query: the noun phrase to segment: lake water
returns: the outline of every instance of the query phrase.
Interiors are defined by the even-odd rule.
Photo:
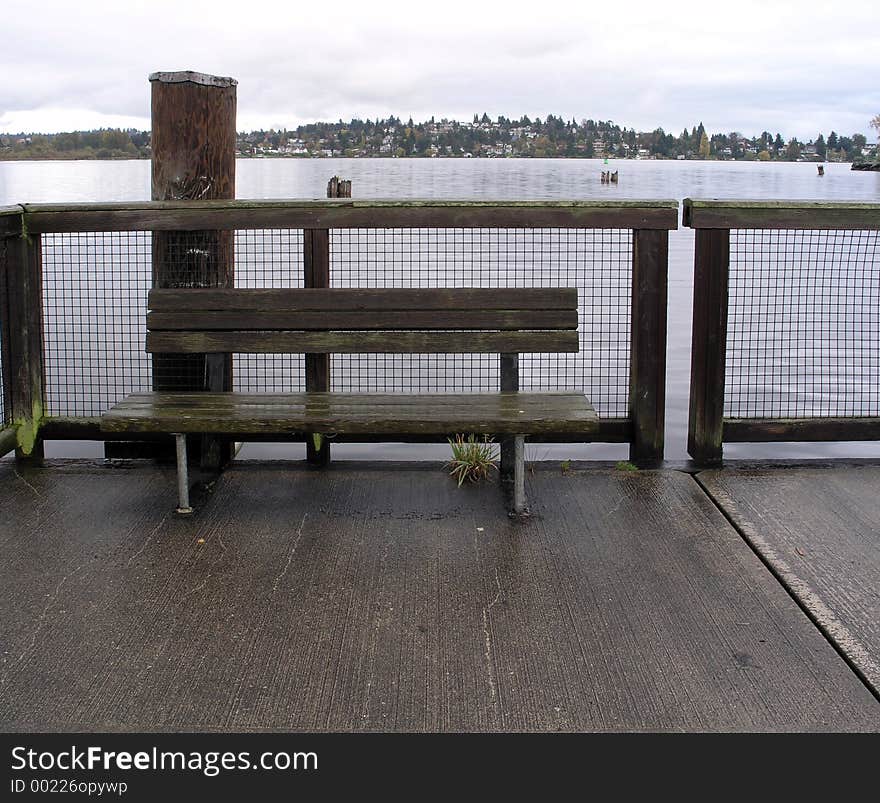
[[[237,164],[237,197],[242,198],[322,198],[329,178],[335,174],[352,180],[355,198],[490,199],[664,199],[701,198],[880,201],[880,173],[851,171],[848,164],[826,164],[825,177],[818,177],[815,164],[739,162],[648,161],[614,161],[611,168],[619,170],[620,184],[600,185],[599,174],[606,167],[600,160],[424,159],[239,160]],[[149,161],[80,162],[0,162],[0,205],[27,202],[128,201],[150,199]],[[688,228],[670,233],[668,356],[666,456],[671,460],[685,459],[692,298],[693,234]],[[728,444],[724,450],[727,457],[777,457],[880,456],[880,447],[873,444]],[[442,446],[344,446],[334,447],[338,456],[379,458],[446,457],[449,450]],[[534,459],[581,458],[618,459],[626,455],[626,446],[598,445],[533,446],[530,455]],[[300,456],[300,445],[248,445],[242,456]],[[47,454],[98,454],[96,445],[51,445]]]

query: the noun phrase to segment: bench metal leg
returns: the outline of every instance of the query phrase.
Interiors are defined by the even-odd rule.
[[[178,507],[176,511],[179,514],[190,514],[194,511],[190,508],[189,495],[188,471],[187,462],[186,437],[184,434],[175,433],[177,464],[178,496],[179,500]]]
[[[513,496],[513,513],[520,514],[526,512],[526,502],[524,486],[525,480],[524,455],[524,436],[517,436],[513,439],[514,453],[514,473]]]

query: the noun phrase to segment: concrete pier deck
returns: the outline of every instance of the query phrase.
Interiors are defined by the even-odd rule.
[[[0,467],[0,729],[12,731],[166,730],[449,731],[674,731],[879,730],[880,712],[872,666],[879,659],[876,624],[878,504],[855,509],[834,474],[801,476],[799,502],[769,474],[759,481],[727,470],[694,476],[680,471],[540,468],[526,478],[534,516],[524,523],[508,519],[497,487],[458,487],[437,467],[336,465],[322,472],[291,464],[239,464],[220,477],[191,518],[174,516],[174,472],[151,466],[60,463],[28,471],[7,460]],[[822,494],[835,498],[833,509],[865,521],[858,544],[841,530],[828,541],[829,520],[811,520],[803,506],[810,495],[823,510]],[[801,578],[810,594],[801,600],[772,573],[775,564],[782,579]],[[809,613],[817,600],[843,625],[836,630]],[[876,489],[876,475],[861,473],[856,482]],[[760,536],[745,539],[731,521]],[[791,552],[809,554],[806,568]]]
[[[699,473],[698,480],[817,624],[839,648],[866,682],[880,695],[880,467],[867,465],[839,468],[832,465],[821,467],[749,467]]]

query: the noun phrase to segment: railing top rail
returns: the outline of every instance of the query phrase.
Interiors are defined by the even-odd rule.
[[[830,229],[845,230],[880,230],[880,203],[847,201],[800,201],[782,200],[776,201],[697,199],[686,198],[683,202],[683,225],[696,229],[789,229],[812,230]]]
[[[27,230],[34,233],[105,231],[288,228],[500,228],[676,229],[678,225],[678,202],[674,200],[644,201],[587,201],[354,200],[345,198],[313,200],[258,200],[63,204],[23,204]]]
[[[20,234],[22,230],[22,223],[23,207],[18,205],[11,205],[9,206],[0,206],[0,237],[6,237]]]

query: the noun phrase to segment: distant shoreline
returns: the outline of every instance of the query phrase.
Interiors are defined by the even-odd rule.
[[[527,155],[507,156],[485,156],[439,155],[431,157],[415,156],[364,155],[360,156],[284,155],[267,154],[258,156],[237,153],[235,158],[252,161],[275,160],[289,161],[300,160],[326,160],[335,159],[362,160],[464,160],[468,159],[491,160],[539,160],[620,162],[627,161],[702,162],[725,162],[766,164],[772,163],[807,164],[854,164],[850,161],[836,161],[830,162],[819,159],[808,159],[798,160],[776,159],[771,160],[722,158],[682,159],[674,157],[655,156],[647,157],[617,156],[602,157],[570,156],[531,156]],[[105,161],[150,161],[150,156],[133,155],[101,157],[93,155],[78,156],[60,153],[56,155],[23,156],[0,155],[0,162]],[[880,169],[876,167],[861,167],[862,170]]]

